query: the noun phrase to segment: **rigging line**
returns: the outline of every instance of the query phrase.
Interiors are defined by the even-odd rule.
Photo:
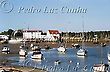
[[[84,35],[84,16],[82,14],[82,32],[83,30],[82,35],[82,48],[86,47],[85,46],[84,41],[85,40]]]

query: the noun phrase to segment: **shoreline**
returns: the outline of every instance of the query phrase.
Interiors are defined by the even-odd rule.
[[[0,71],[3,70],[7,71],[8,72],[48,72],[46,70],[38,68],[30,67],[23,66],[15,65],[11,64],[17,61],[10,60],[4,59],[6,60],[0,60]]]
[[[39,43],[33,42],[26,42],[26,44],[29,48],[31,44],[39,45],[41,48],[45,48],[46,45],[50,47],[51,48],[58,48],[60,45],[60,43],[56,42],[37,42]],[[97,46],[97,45],[101,46],[101,43],[106,43],[106,45],[110,45],[110,42],[106,42],[104,41],[102,42],[97,43],[99,44],[95,44],[92,42],[84,42],[84,45],[87,46],[94,47],[92,46]],[[65,44],[67,48],[75,48],[71,46],[73,45],[71,44],[79,44],[81,47],[82,43],[83,42],[69,42],[65,43],[62,44]],[[8,44],[10,43],[6,44],[1,44],[0,42],[0,47],[6,45],[13,45],[9,47],[15,47],[19,48],[19,46],[23,43],[13,44]]]
[[[12,65],[10,66],[0,66],[0,71],[3,70],[10,72],[47,72],[43,69],[44,70],[37,68],[28,67],[18,66]]]

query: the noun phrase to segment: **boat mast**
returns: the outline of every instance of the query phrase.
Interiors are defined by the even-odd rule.
[[[84,35],[84,16],[82,16],[82,28],[83,26],[82,30],[83,28],[82,37],[82,49],[83,49],[85,45],[84,44],[84,38],[85,40]]]

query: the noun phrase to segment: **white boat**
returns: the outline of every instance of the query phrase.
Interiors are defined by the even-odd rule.
[[[110,61],[110,53],[108,53],[108,61]]]
[[[65,52],[66,50],[67,49],[63,46],[60,46],[57,50],[60,52]]]
[[[10,52],[10,48],[6,46],[5,45],[2,49],[2,52]]]
[[[106,43],[101,43],[102,48],[103,47],[106,47]]]
[[[25,57],[27,54],[27,50],[26,52],[27,47],[24,45],[26,45],[24,41],[23,45],[20,45],[19,49],[20,47],[19,54],[21,57]]]
[[[76,43],[77,44],[72,44],[72,47],[79,48],[80,46],[80,45]]]
[[[25,57],[27,54],[26,50],[25,50],[21,48],[19,52],[19,55]]]
[[[107,64],[95,64],[93,67],[93,71],[96,72],[108,72],[109,68],[109,65]]]
[[[31,58],[34,59],[42,59],[43,55],[41,52],[41,48],[37,45],[33,45],[32,50],[33,53],[32,54]]]
[[[40,51],[41,50],[39,46],[35,45],[31,48],[33,52],[34,51]]]
[[[31,48],[33,52],[40,52],[41,50],[41,48],[37,45],[33,45]]]
[[[83,49],[79,49],[81,50],[78,50],[77,55],[80,56],[86,56],[87,54],[87,50]]]
[[[32,44],[30,45],[31,49],[34,45]]]
[[[62,62],[59,60],[57,60],[53,63],[56,65],[60,64]]]
[[[43,56],[41,52],[33,52],[32,56],[30,57],[33,59],[42,59],[42,55]]]

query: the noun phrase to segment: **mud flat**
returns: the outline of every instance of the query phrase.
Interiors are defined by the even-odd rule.
[[[0,71],[5,70],[3,71],[10,72],[45,72],[47,71],[36,68],[26,67],[14,66],[0,66]]]

